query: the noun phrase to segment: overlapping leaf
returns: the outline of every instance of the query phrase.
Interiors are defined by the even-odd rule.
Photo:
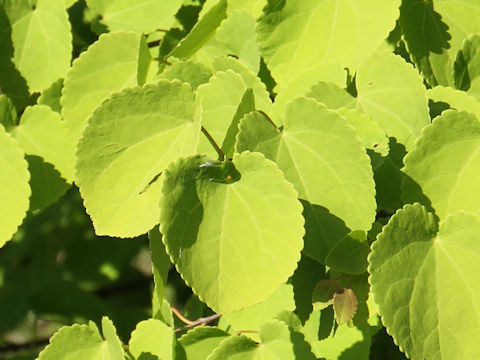
[[[463,91],[457,90],[450,87],[437,86],[437,87],[427,90],[427,94],[428,98],[434,102],[442,104],[447,104],[449,108],[451,108],[460,111],[462,110],[476,114],[478,119],[480,116],[480,102],[475,99],[474,97],[469,95]]]
[[[68,327],[63,327],[50,339],[50,343],[39,355],[38,360],[56,360],[62,358],[66,358],[74,360],[96,359],[98,358],[112,360],[124,360],[124,354],[122,345],[116,333],[114,325],[108,318],[104,317],[102,321],[103,339],[94,323],[89,325],[80,325],[76,324]]]
[[[385,326],[402,350],[412,359],[472,359],[480,356],[478,328],[480,324],[480,315],[478,311],[480,304],[479,270],[480,252],[479,242],[480,220],[478,216],[461,211],[447,216],[438,225],[433,215],[417,203],[406,207],[396,213],[372,247],[372,252],[369,258],[370,281],[373,293]],[[467,337],[470,341],[461,341]]]
[[[88,117],[92,111],[96,107],[112,92],[137,85],[137,61],[140,37],[132,33],[122,32],[114,32],[100,36],[99,40],[90,46],[88,50],[75,60],[65,80],[61,98],[62,116],[65,121],[69,134],[76,143],[87,123]]]
[[[129,343],[129,350],[136,360],[148,356],[154,356],[159,359],[173,359],[173,357],[175,342],[174,330],[159,320],[153,319],[149,319],[139,323],[136,328],[132,333]]]
[[[249,150],[262,152],[268,158],[276,162],[288,180],[292,182],[299,193],[299,197],[309,203],[304,203],[305,211],[304,215],[307,219],[307,234],[305,251],[319,260],[323,261],[330,247],[348,232],[345,226],[355,230],[368,230],[375,216],[374,186],[369,158],[352,128],[342,116],[312,99],[299,98],[288,105],[283,128],[280,132],[262,113],[252,113],[243,118],[240,124],[240,131],[237,137],[237,151]]]
[[[454,80],[455,84],[458,89],[466,91],[480,100],[480,35],[476,34],[464,41],[462,49],[458,52],[454,66]]]
[[[398,17],[400,1],[382,0],[353,2],[346,0],[300,0],[292,2],[280,2],[267,8],[267,12],[260,20],[258,29],[261,53],[273,76],[277,83],[284,84],[296,73],[315,67],[332,59],[339,61],[341,65],[356,70],[366,57],[377,48],[395,26],[395,21]]]
[[[297,194],[274,163],[257,153],[245,152],[232,158],[235,169],[230,176],[239,180],[231,183],[225,183],[209,180],[209,176],[203,177],[198,171],[208,166],[204,157],[198,156],[180,160],[166,170],[162,193],[160,224],[169,255],[184,279],[201,299],[217,312],[228,313],[267,299],[293,272],[300,257],[300,251],[303,246],[303,219],[301,215],[301,206],[297,199]]]
[[[95,110],[83,135],[78,144],[76,177],[86,208],[92,219],[97,233],[123,237],[131,237],[144,233],[158,223],[160,186],[160,174],[168,164],[179,156],[191,155],[196,149],[199,133],[199,124],[193,121],[194,101],[190,85],[175,81],[160,80],[158,83],[125,90],[113,95]]]
[[[61,1],[52,2],[48,0],[38,0],[33,8],[19,16],[12,22],[12,41],[15,48],[13,62],[18,70],[26,80],[31,92],[38,92],[44,90],[60,77],[64,77],[70,66],[72,47],[71,43],[72,37],[67,13]]]
[[[277,320],[270,320],[262,325],[260,332],[261,344],[260,346],[250,339],[242,335],[233,335],[229,338],[223,341],[207,359],[211,360],[236,359],[254,360],[267,359],[281,359],[290,360],[299,359],[312,360],[316,358],[311,352],[309,347],[301,337],[292,335],[292,332],[285,323]]]
[[[206,327],[198,327],[191,330],[180,338],[178,341],[185,353],[185,360],[205,360],[222,341],[230,336],[227,332],[218,328],[208,326]],[[177,358],[184,359],[177,354]]]
[[[27,167],[27,163],[24,158],[24,154],[17,142],[9,134],[5,132],[4,128],[0,125],[0,201],[0,247],[13,236],[25,216],[29,206],[29,198],[31,191],[28,182],[30,176]]]
[[[396,138],[397,142],[404,144],[407,150],[411,149],[424,126],[430,123],[426,94],[422,79],[416,71],[400,57],[384,51],[379,51],[368,57],[358,72],[356,82],[358,91],[357,102],[357,107],[373,117],[386,132],[388,136]]]
[[[424,133],[416,145],[415,149],[405,157],[405,166],[403,170],[411,180],[404,182],[403,191],[405,200],[410,202],[414,200],[421,201],[427,206],[432,206],[437,216],[443,219],[449,214],[462,210],[473,212],[480,214],[480,188],[476,185],[480,180],[480,125],[480,121],[473,114],[448,110],[433,121],[432,125],[425,129]],[[425,195],[429,200],[424,200]]]
[[[174,24],[175,20],[174,16],[182,4],[181,0],[156,1],[154,0],[87,0],[87,5],[101,15],[101,20],[111,31],[120,30],[133,31],[139,33],[148,33],[158,29],[168,29]]]

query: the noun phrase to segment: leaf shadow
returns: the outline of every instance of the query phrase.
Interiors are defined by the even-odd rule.
[[[300,199],[304,209],[303,214],[305,221],[305,227],[304,246],[303,253],[324,264],[326,257],[334,245],[350,232],[350,230],[341,219],[330,213],[328,209],[320,205],[312,204],[305,200]]]
[[[442,19],[441,15],[434,10],[432,2],[423,0],[403,0],[400,9],[400,22],[406,42],[408,45],[409,51],[415,58],[419,59],[427,56],[431,53],[440,54],[446,49],[450,48],[451,35],[448,31],[449,27]]]
[[[148,352],[143,352],[138,356],[137,360],[159,360],[159,358],[155,355],[152,354]]]

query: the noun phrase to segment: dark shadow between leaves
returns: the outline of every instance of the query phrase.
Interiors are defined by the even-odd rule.
[[[422,0],[403,0],[400,9],[400,22],[405,39],[408,45],[409,51],[413,56],[418,59],[427,56],[431,53],[441,54],[446,49],[450,48],[449,42],[451,38],[448,25],[442,21],[441,15],[435,11],[431,2]]]
[[[143,352],[138,356],[137,360],[159,360],[159,358],[155,355],[152,354],[148,352],[148,353]]]
[[[438,116],[439,116],[446,110],[450,109],[450,105],[447,103],[439,101],[440,102],[436,102],[430,99],[428,104],[429,108],[429,114],[431,119],[433,119]]]
[[[471,84],[471,80],[468,67],[468,62],[462,50],[459,50],[457,54],[456,59],[453,65],[454,76],[454,80],[455,86],[458,90],[467,91],[470,89]]]
[[[432,206],[431,201],[424,193],[421,187],[416,181],[406,174],[402,172],[402,185],[401,183],[402,199],[405,204],[412,204],[416,202],[420,203],[422,205],[438,219],[435,212],[434,208]]]
[[[323,206],[312,204],[305,200],[301,200],[304,209],[303,211],[303,215],[305,219],[305,227],[304,246],[303,253],[324,264],[326,257],[334,245],[347,234],[351,231],[350,230],[341,219],[332,214]]]
[[[29,182],[32,192],[30,199],[30,211],[44,208],[57,200],[70,188],[71,184],[67,183],[53,165],[44,161],[44,159],[38,156],[28,155],[27,154],[26,159],[28,163],[28,168],[31,176]]]
[[[295,312],[303,326],[308,319],[313,309],[312,302],[312,297],[316,284],[320,281],[327,278],[325,267],[315,260],[303,254],[297,268],[291,278],[291,283],[293,287],[295,306]]]

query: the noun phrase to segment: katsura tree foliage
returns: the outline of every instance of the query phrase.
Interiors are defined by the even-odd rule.
[[[480,359],[480,3],[476,0],[70,0],[0,0],[0,317],[0,355],[10,359],[214,360],[233,359]],[[28,353],[19,353],[23,346],[34,348]]]

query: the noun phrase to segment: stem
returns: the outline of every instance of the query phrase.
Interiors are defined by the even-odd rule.
[[[153,59],[152,57],[152,60],[157,61],[164,64],[168,65],[172,65],[172,63],[171,63],[165,59],[163,58],[158,57],[154,57]]]
[[[188,325],[190,325],[195,322],[184,317],[175,307],[171,307],[171,311],[183,322]]]
[[[221,314],[215,314],[207,317],[203,317],[198,319],[183,327],[175,329],[175,332],[179,332],[185,330],[201,325],[205,325],[221,317],[223,315]]]
[[[202,125],[201,130],[203,133],[207,138],[211,144],[213,146],[219,157],[219,160],[223,161],[225,159],[225,155],[221,149],[217,144],[215,141],[205,128]]]
[[[257,330],[239,330],[234,333],[237,335],[239,335],[245,333],[259,333],[259,331]]]
[[[264,111],[260,110],[255,110],[258,112],[262,114],[270,124],[274,127],[276,131],[280,133],[281,131],[276,125],[273,121]]]

